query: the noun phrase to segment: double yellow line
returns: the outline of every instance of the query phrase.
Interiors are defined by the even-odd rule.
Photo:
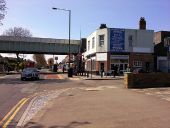
[[[24,98],[22,99],[10,110],[0,122],[0,126],[2,126],[2,128],[7,128],[7,127],[12,120],[18,112],[22,107],[29,99],[30,98]]]

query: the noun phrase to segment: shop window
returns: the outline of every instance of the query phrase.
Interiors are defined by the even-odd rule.
[[[99,46],[103,46],[104,44],[104,35],[99,35]]]
[[[95,46],[95,37],[93,37],[92,40],[92,50]]]
[[[115,64],[111,64],[111,70],[115,70],[114,69]]]
[[[120,60],[118,59],[111,59],[111,61],[109,62],[114,63],[120,63]]]
[[[142,61],[134,61],[133,64],[134,67],[142,67]]]
[[[96,69],[96,61],[95,60],[91,60],[91,59],[87,61],[86,66],[87,70],[90,71],[92,70],[93,71],[97,70]]]

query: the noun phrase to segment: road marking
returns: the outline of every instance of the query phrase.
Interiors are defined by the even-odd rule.
[[[8,115],[11,115],[15,109],[16,109],[19,105],[20,104],[27,98],[24,98],[22,99],[10,110],[0,122],[0,127],[2,125],[5,120],[10,116]]]
[[[87,91],[100,91],[106,89],[116,89],[118,87],[112,86],[99,86],[97,87],[89,87],[84,89]]]
[[[63,76],[59,75],[58,74],[59,79],[63,79]]]
[[[45,79],[64,79],[62,75],[56,74],[52,74],[51,75],[47,75],[46,74]]]
[[[80,80],[80,78],[68,78],[71,80],[76,81]]]
[[[15,116],[17,113],[21,108],[29,99],[30,98],[22,98],[25,100],[20,100],[23,102],[19,102],[19,103],[16,108],[16,110],[14,109],[15,110],[8,120],[7,121],[3,126],[2,128],[7,128],[7,127],[11,121]]]

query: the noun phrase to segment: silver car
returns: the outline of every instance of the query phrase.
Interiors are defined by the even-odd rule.
[[[32,79],[38,80],[39,78],[39,72],[37,68],[25,68],[21,74],[21,80]]]

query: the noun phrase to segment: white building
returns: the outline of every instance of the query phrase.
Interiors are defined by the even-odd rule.
[[[137,29],[131,29],[111,28],[101,28],[103,29],[98,29],[92,33],[89,37],[87,37],[86,51],[84,54],[86,61],[86,70],[95,72],[98,74],[102,70],[106,71],[110,71],[114,70],[115,65],[117,65],[120,72],[122,72],[126,69],[128,65],[133,68],[142,68],[145,70],[149,71],[153,70],[154,64],[153,55],[154,51],[154,47],[153,38],[154,32],[153,30]]]

